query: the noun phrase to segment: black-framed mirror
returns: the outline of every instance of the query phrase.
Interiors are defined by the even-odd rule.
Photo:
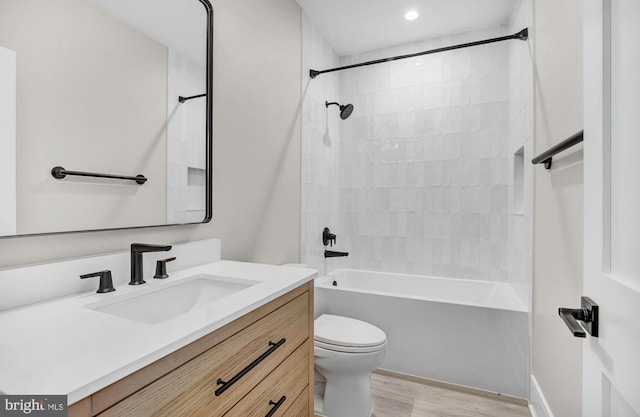
[[[0,167],[0,237],[7,237],[146,227],[209,222],[212,217],[213,149],[212,124],[212,84],[213,10],[209,0],[0,0]]]

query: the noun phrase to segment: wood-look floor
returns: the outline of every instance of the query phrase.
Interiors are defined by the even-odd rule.
[[[405,380],[385,375],[373,373],[371,377],[371,386],[374,417],[531,417],[527,406],[522,404],[516,404],[504,400],[471,393],[462,392],[444,387]]]

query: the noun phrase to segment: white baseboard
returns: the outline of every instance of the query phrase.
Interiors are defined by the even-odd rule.
[[[529,407],[532,417],[554,417],[541,389],[534,375],[531,376],[530,393],[530,402]]]

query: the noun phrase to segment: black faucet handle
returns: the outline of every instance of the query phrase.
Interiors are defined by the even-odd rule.
[[[157,260],[156,265],[156,270],[155,274],[152,278],[160,279],[164,279],[170,277],[167,273],[166,267],[166,263],[174,261],[178,258],[174,257],[173,257],[165,259],[161,260]]]
[[[83,279],[95,277],[100,277],[99,288],[96,292],[99,293],[106,293],[115,291],[112,280],[112,274],[110,270],[106,270],[83,275],[80,275],[80,278]]]
[[[323,234],[322,236],[324,247],[330,244],[331,248],[335,242],[336,244],[336,235],[331,233],[329,228],[325,227],[323,230]]]

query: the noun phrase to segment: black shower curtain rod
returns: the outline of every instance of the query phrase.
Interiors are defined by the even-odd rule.
[[[309,74],[312,79],[321,74],[365,66],[387,62],[414,57],[436,53],[469,47],[498,42],[507,40],[516,39],[524,41],[528,39],[528,27],[513,35],[494,38],[473,42],[450,46],[416,53],[375,60],[319,71],[311,69]]]

